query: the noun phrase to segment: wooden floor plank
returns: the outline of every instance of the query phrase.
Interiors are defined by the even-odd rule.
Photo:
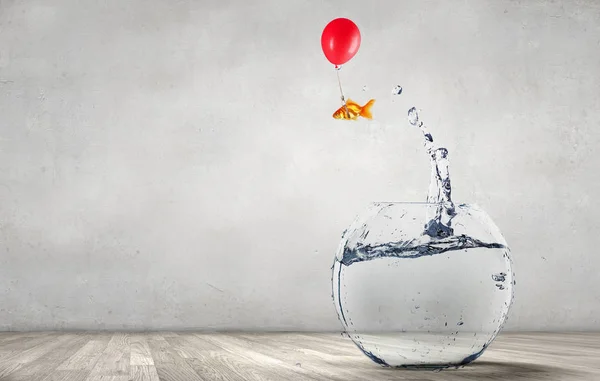
[[[259,352],[280,359],[288,364],[305,369],[322,379],[337,381],[344,381],[355,375],[355,370],[345,367],[333,368],[319,355],[315,356],[304,352],[300,349],[291,345],[284,344],[274,338],[266,336],[250,335],[239,335],[239,339],[247,340],[254,349]]]
[[[332,353],[329,348],[324,350],[318,345],[308,343],[302,338],[306,335],[299,335],[294,341],[294,334],[285,333],[288,343],[284,343],[281,339],[280,334],[265,335],[257,334],[243,334],[238,336],[253,342],[252,346],[255,350],[264,352],[295,365],[311,371],[319,375],[320,379],[336,380],[362,379],[375,381],[382,380],[391,380],[395,379],[388,369],[378,366],[374,366],[374,363],[365,356],[354,346],[348,346],[349,342],[345,342],[340,345],[353,351],[351,355],[344,351],[338,351],[338,354]],[[333,338],[338,335],[329,335]]]
[[[89,372],[88,370],[56,370],[46,375],[48,376],[42,380],[44,381],[86,381],[88,376]]]
[[[157,371],[154,365],[135,365],[131,367],[131,371],[130,380],[133,381],[160,381]]]
[[[150,350],[148,343],[145,337],[141,335],[132,335],[131,340],[131,352],[130,365],[135,366],[154,365],[154,363]]]
[[[27,373],[26,368],[33,362],[70,340],[70,335],[58,335],[40,335],[41,341],[35,341],[35,345],[31,346],[31,342],[23,346],[25,348],[21,351],[14,350],[10,355],[3,357],[0,361],[0,373],[3,378],[9,378],[15,381],[33,379],[32,375]]]
[[[130,361],[131,347],[128,333],[119,332],[112,335],[106,347],[96,362],[90,373],[89,377],[104,376],[109,377],[122,376],[126,376],[130,374]]]
[[[193,381],[204,381],[194,370],[192,367],[187,364],[185,366],[169,364],[165,364],[155,368],[161,381],[181,381],[186,380]]]
[[[176,338],[172,338],[166,339],[172,344],[175,351],[180,354],[195,371],[205,380],[235,381],[254,380],[264,380],[265,376],[260,371],[256,371],[251,362],[243,358],[233,356],[229,353],[225,352],[219,347],[207,341],[188,333]]]
[[[295,367],[295,365],[289,364],[277,358],[255,351],[249,342],[239,339],[235,335],[227,334],[212,334],[203,338],[232,355],[249,361],[253,368],[261,370],[263,379],[274,380],[283,380],[287,379],[304,380],[319,380],[316,374],[300,367]]]
[[[131,377],[127,376],[108,376],[96,375],[94,376],[89,376],[89,377],[84,380],[86,381],[129,381]]]
[[[0,337],[0,347],[7,348],[9,347],[11,343],[15,343],[22,346],[26,342],[37,338],[42,339],[45,335],[41,334],[37,334],[18,332],[17,333],[13,332],[3,333]]]
[[[56,370],[57,366],[73,355],[85,345],[89,340],[89,336],[85,335],[68,334],[60,338],[49,351],[35,360],[28,363],[22,363],[22,367],[11,374],[11,381],[40,381],[45,379],[49,372]]]
[[[256,379],[244,366],[240,366],[239,362],[232,362],[228,356],[223,356],[222,352],[209,351],[200,358],[191,358],[186,360],[188,363],[203,380],[220,381],[242,381]]]
[[[161,381],[178,381],[182,380],[197,381],[204,381],[195,371],[173,348],[163,336],[162,340],[153,339],[147,341],[150,351],[158,376]],[[172,338],[177,336],[168,336]]]
[[[196,346],[200,348],[214,348],[211,350],[207,351],[206,357],[189,361],[201,376],[207,379],[216,375],[216,379],[257,381],[285,380],[286,378],[279,377],[267,368],[273,364],[261,364],[261,366],[257,366],[256,362],[246,356],[234,347],[223,348],[222,343],[211,340],[216,334],[201,335],[194,341]],[[295,379],[302,379],[299,375]],[[191,334],[186,333],[184,337]]]
[[[0,365],[0,380],[7,380],[10,378],[8,377],[12,378],[14,377],[10,376],[23,367],[23,363],[13,362],[9,362]]]
[[[110,335],[105,335],[94,337],[90,340],[80,349],[57,367],[57,370],[92,370],[106,348],[110,340]]]
[[[1,345],[2,350],[6,351],[10,351],[14,354],[18,356],[22,356],[28,353],[38,353],[41,347],[46,346],[52,340],[59,336],[56,334],[40,334],[38,335],[26,336],[20,339]]]

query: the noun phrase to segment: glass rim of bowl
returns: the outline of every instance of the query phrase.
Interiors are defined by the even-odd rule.
[[[416,201],[372,201],[367,204],[372,206],[389,205],[400,205],[429,206],[439,206],[444,203],[438,202]],[[479,209],[480,207],[477,202],[453,202],[455,208],[462,208],[466,207]]]

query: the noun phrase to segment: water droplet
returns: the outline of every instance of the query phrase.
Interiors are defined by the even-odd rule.
[[[460,321],[456,324],[459,326],[461,326],[465,323],[464,322]]]
[[[362,91],[367,91],[368,89],[367,85],[364,85],[362,89]]]
[[[419,116],[416,107],[412,107],[412,108],[408,110],[408,120],[411,125],[415,126],[418,124],[419,120]]]
[[[403,90],[402,86],[398,85],[397,85],[393,87],[392,91],[392,95],[399,95],[401,94]]]

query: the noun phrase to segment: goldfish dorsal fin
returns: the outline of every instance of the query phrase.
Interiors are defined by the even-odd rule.
[[[354,105],[359,106],[358,104],[351,99],[347,99],[346,101],[346,105]]]
[[[368,119],[372,119],[372,116],[371,109],[375,101],[375,99],[371,99],[361,108],[360,115],[361,116],[364,118]]]

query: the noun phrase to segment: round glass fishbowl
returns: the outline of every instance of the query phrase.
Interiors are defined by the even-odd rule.
[[[499,229],[485,212],[475,205],[456,205],[451,222],[451,229],[444,234],[431,234],[431,223],[440,209],[440,204],[389,202],[372,204],[366,213],[360,216],[343,235],[333,266],[332,287],[334,301],[338,315],[346,333],[364,354],[377,363],[385,366],[411,368],[441,368],[465,365],[477,359],[490,344],[502,328],[513,300],[513,291],[515,283],[509,249]]]

